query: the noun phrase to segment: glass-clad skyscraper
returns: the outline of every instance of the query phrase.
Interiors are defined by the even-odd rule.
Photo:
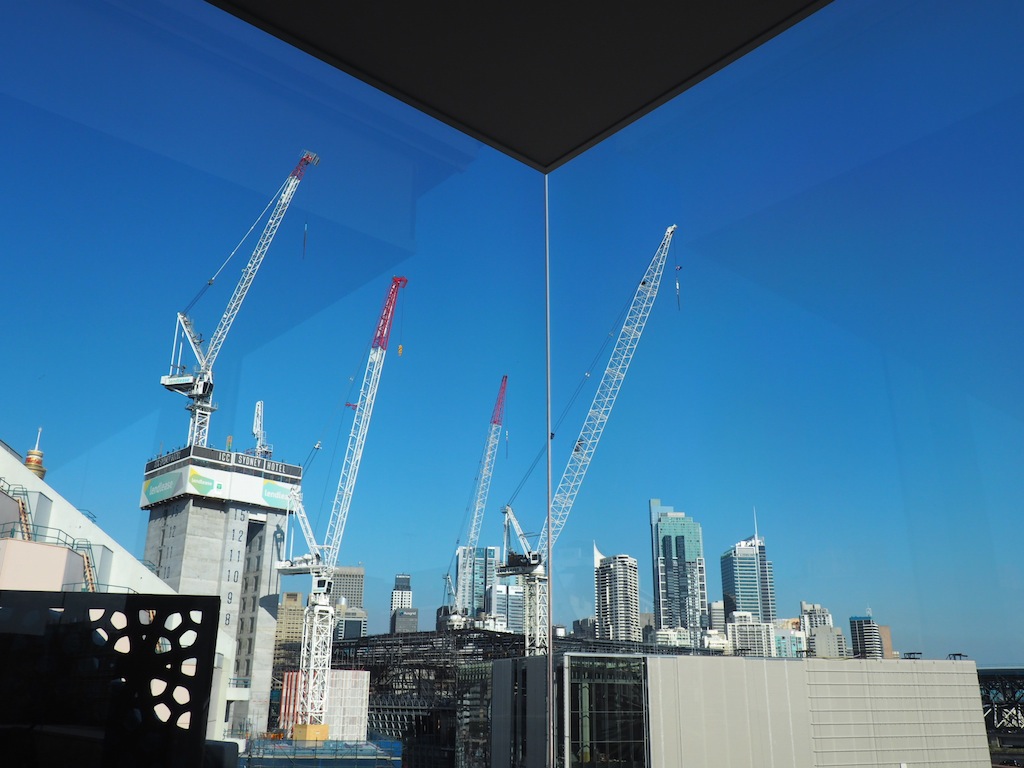
[[[683,627],[697,632],[708,626],[706,569],[703,551],[701,526],[697,521],[681,512],[676,512],[671,506],[663,505],[659,499],[651,499],[649,503],[653,550],[652,554],[655,622],[656,630]]]
[[[456,559],[457,586],[456,606],[460,613],[473,618],[480,612],[486,610],[486,600],[487,590],[498,583],[496,570],[499,556],[498,547],[472,547],[462,546],[457,549]]]
[[[756,534],[735,544],[721,556],[721,569],[726,618],[736,611],[749,612],[761,622],[774,622],[776,618],[776,608],[773,569],[772,563],[767,559],[764,539]]]

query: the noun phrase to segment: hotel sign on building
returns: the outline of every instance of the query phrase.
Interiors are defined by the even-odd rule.
[[[159,503],[181,496],[200,496],[244,502],[276,509],[287,509],[291,492],[301,484],[302,467],[241,453],[191,446],[154,459],[146,465],[140,500],[140,508],[147,509]]]

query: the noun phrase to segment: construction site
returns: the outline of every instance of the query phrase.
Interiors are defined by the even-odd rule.
[[[2,53],[15,77],[2,87],[10,165],[28,164],[7,196],[9,419],[0,447],[0,712],[4,764],[98,768],[591,768],[910,766],[981,768],[1024,760],[1017,616],[1020,577],[998,548],[1020,512],[1017,326],[1015,211],[1020,77],[1017,9],[791,0],[669,4],[596,13],[588,6],[359,8],[316,1],[301,10],[256,0],[73,4],[47,1],[14,9]],[[704,541],[739,542],[720,557],[722,601],[710,598]],[[849,601],[851,648],[817,591]],[[914,651],[897,652],[883,614],[899,618]],[[775,582],[801,597],[799,618],[786,618]],[[926,644],[966,639],[975,645],[944,656]],[[780,533],[769,560],[761,533]]]

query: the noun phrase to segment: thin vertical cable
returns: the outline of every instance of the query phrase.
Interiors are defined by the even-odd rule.
[[[552,570],[552,466],[551,447],[553,427],[552,423],[551,372],[551,312],[550,289],[550,228],[548,175],[544,174],[545,270],[546,358],[546,422],[548,438],[546,455],[547,463],[547,482],[546,549],[545,557],[547,585],[547,682],[546,690],[548,734],[548,768],[556,768],[555,722],[554,683],[554,648]]]

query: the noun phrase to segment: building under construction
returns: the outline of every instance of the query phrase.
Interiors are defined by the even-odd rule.
[[[407,768],[445,768],[473,764],[469,759],[474,752],[489,750],[489,733],[478,727],[480,719],[474,712],[486,704],[486,691],[480,691],[490,683],[491,661],[523,657],[524,635],[473,629],[374,636],[334,643],[334,668],[368,670],[370,674],[368,720],[369,738],[400,740],[403,746],[403,765]],[[629,643],[592,641],[569,636],[555,638],[555,653],[638,653],[672,655],[694,653],[692,649]]]

